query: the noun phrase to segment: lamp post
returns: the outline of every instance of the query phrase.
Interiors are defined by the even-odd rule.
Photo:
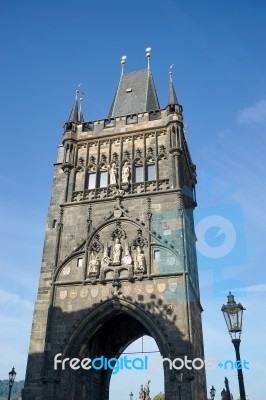
[[[183,372],[179,372],[177,376],[178,386],[179,400],[181,400],[181,385],[183,382]]]
[[[237,362],[236,364],[238,371],[238,376],[240,396],[240,400],[246,400],[245,390],[243,377],[242,366],[240,355],[240,342],[241,342],[240,338],[242,330],[242,322],[243,312],[245,309],[241,304],[237,304],[234,299],[234,296],[229,292],[227,304],[222,306],[221,310],[223,313],[229,333],[236,352],[236,358]]]
[[[11,392],[13,384],[15,380],[16,374],[14,367],[13,367],[11,371],[10,371],[8,375],[9,375],[9,389],[8,400],[10,400]]]
[[[212,384],[211,390],[210,388],[210,392],[211,400],[214,400],[216,392],[216,390]]]

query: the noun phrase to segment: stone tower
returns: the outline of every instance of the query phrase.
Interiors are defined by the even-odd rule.
[[[64,367],[60,362],[55,370],[55,356],[61,354],[59,359],[118,358],[129,344],[146,334],[154,338],[163,357],[172,360],[178,358],[191,360],[204,357],[198,277],[193,216],[195,200],[196,168],[191,159],[183,127],[182,107],[178,102],[171,75],[168,105],[164,108],[160,108],[150,67],[131,73],[122,73],[108,118],[84,123],[78,92],[66,125],[55,166],[53,187],[48,216],[38,294],[34,312],[23,400],[83,400],[108,400],[112,369],[72,369],[67,363]],[[164,363],[165,400],[177,399],[182,375],[181,393],[184,400],[206,400],[205,369],[170,370],[168,361]],[[126,63],[122,57],[122,67]]]

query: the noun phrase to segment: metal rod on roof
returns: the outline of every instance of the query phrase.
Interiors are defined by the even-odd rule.
[[[148,69],[150,69],[150,62],[151,52],[151,48],[149,47],[147,48],[146,49],[146,56],[148,60]]]
[[[124,67],[126,63],[127,56],[122,56],[121,59],[122,73],[121,71],[122,76],[124,72]]]

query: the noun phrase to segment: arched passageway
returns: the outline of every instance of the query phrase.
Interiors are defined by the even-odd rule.
[[[129,399],[129,394],[132,393],[132,400],[139,399],[139,393],[141,386],[146,384],[150,379],[150,397],[153,398],[157,394],[164,391],[164,374],[163,367],[161,364],[161,355],[158,347],[154,339],[145,335],[128,346],[122,354],[121,357],[127,356],[130,361],[137,360],[139,359],[145,362],[136,362],[136,368],[124,369],[118,373],[112,374],[110,383],[109,400],[120,400]],[[147,370],[145,363],[147,359]]]
[[[110,382],[113,370],[113,365],[110,369],[104,360],[109,360],[112,358],[118,359],[126,348],[138,339],[145,335],[151,337],[155,340],[159,353],[164,357],[169,357],[170,353],[161,331],[151,316],[144,311],[141,307],[126,300],[117,299],[105,302],[97,307],[94,311],[90,313],[88,318],[82,321],[70,338],[64,350],[62,357],[77,358],[81,359],[88,358],[92,360],[98,358],[96,365],[97,369],[93,368],[86,370],[83,369],[75,370],[68,368],[60,372],[59,386],[61,386],[59,393],[65,392],[64,397],[57,397],[63,399],[110,400],[109,394]],[[170,373],[169,369],[165,368],[164,375],[164,385],[169,388],[171,384]],[[125,393],[125,399],[129,395]],[[121,370],[121,363],[119,367]]]

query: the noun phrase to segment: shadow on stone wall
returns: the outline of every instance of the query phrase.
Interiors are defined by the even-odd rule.
[[[183,358],[186,354],[189,359],[197,357],[203,357],[198,348],[193,347],[184,335],[185,329],[179,330],[178,325],[186,325],[186,321],[179,319],[179,313],[186,307],[186,303],[165,304],[161,298],[155,294],[149,294],[149,300],[141,294],[136,296],[137,302],[130,296],[125,296],[117,294],[88,308],[82,308],[77,311],[67,312],[58,307],[50,307],[46,337],[46,348],[44,353],[29,354],[25,385],[23,392],[23,400],[44,400],[48,399],[67,400],[109,400],[109,387],[112,372],[111,368],[98,370],[70,369],[68,362],[64,371],[60,365],[56,371],[54,367],[54,358],[59,353],[63,354],[58,359],[71,358],[88,358],[92,359],[103,356],[108,359],[113,358],[118,358],[128,346],[143,335],[152,336],[156,342],[162,357],[173,360],[178,357]],[[182,386],[182,400],[188,400],[195,399],[204,400],[205,382],[204,370],[187,371],[186,369]],[[168,363],[164,363],[165,400],[172,400],[178,397],[178,387],[177,376],[180,371],[174,369],[170,370]]]

